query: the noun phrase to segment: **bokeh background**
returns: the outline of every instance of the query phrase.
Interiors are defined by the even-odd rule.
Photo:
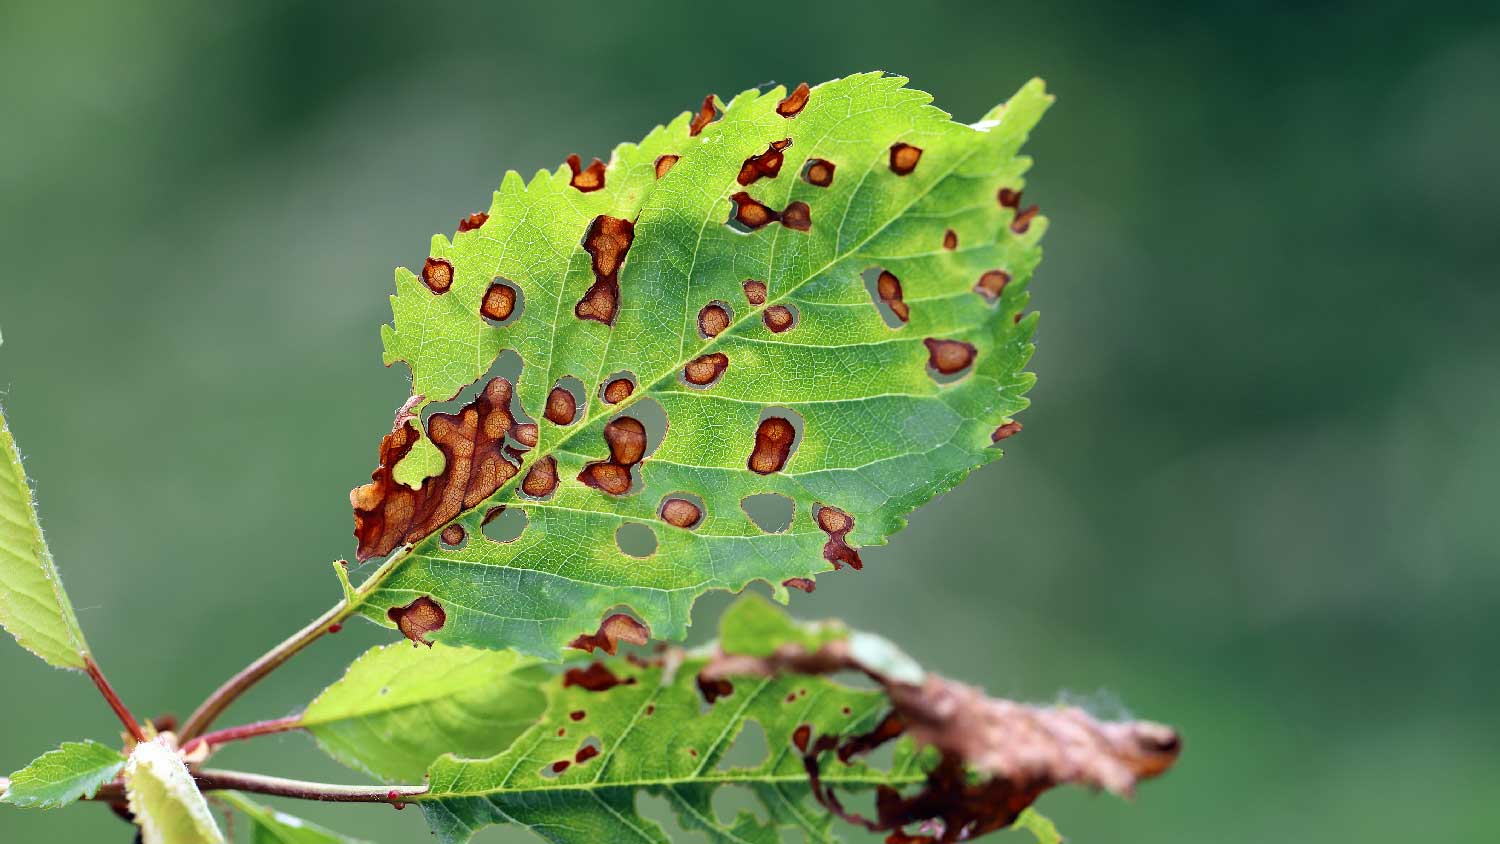
[[[934,668],[1028,700],[1073,698],[1178,724],[1187,741],[1180,767],[1129,802],[1064,789],[1040,803],[1075,842],[1473,841],[1491,838],[1500,819],[1497,503],[1500,499],[1500,236],[1500,10],[1400,3],[1018,3],[570,4],[18,3],[0,5],[0,389],[39,492],[44,522],[97,655],[140,714],[184,713],[224,677],[338,597],[328,560],[351,554],[347,490],[369,476],[379,435],[406,394],[405,370],[381,367],[379,337],[395,265],[420,266],[430,234],[487,205],[504,169],[554,167],[571,151],[598,156],[714,92],[884,68],[904,74],[960,119],[971,120],[1036,74],[1060,97],[1029,145],[1037,161],[1027,192],[1053,219],[1032,300],[1042,313],[1033,406],[1004,460],[915,515],[908,530],[793,608],[888,632]],[[49,670],[10,644],[0,646],[0,768],[15,769],[64,738],[114,740],[113,720],[79,677]],[[225,724],[291,713],[385,631],[360,623],[302,656],[234,709]],[[51,813],[0,810],[0,841],[128,842],[132,832],[98,806]],[[302,736],[282,736],[225,750],[223,765],[350,782]],[[292,810],[381,842],[430,841],[417,811],[296,805]],[[697,635],[706,635],[724,599],[700,604]],[[489,829],[481,842],[524,841],[516,829]]]

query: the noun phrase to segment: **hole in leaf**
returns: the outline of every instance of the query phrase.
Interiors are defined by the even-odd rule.
[[[654,530],[647,525],[636,522],[626,522],[617,529],[615,536],[617,545],[622,553],[637,558],[647,558],[654,554],[658,546],[658,540]]]
[[[501,507],[492,508],[486,515],[482,527],[482,531],[486,539],[500,543],[507,543],[515,541],[523,534],[529,520],[524,509],[517,507]]]
[[[904,295],[899,279],[892,273],[880,267],[874,267],[865,270],[862,274],[867,291],[887,327],[897,329],[903,327],[909,319],[910,313],[909,307],[904,301]]]
[[[740,506],[752,522],[761,530],[767,533],[783,533],[791,526],[795,513],[795,503],[790,497],[777,493],[766,492],[748,496],[740,500]]]
[[[770,754],[770,750],[765,731],[759,721],[753,719],[746,719],[741,731],[732,744],[718,761],[718,769],[727,771],[737,767],[749,768],[757,767],[766,761]]]

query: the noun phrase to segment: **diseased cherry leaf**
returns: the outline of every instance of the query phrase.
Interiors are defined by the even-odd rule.
[[[114,749],[90,740],[82,742],[67,742],[35,759],[25,768],[11,775],[8,787],[0,798],[0,802],[28,808],[54,809],[93,796],[102,785],[113,780],[125,765],[126,758]]]
[[[503,750],[538,718],[546,704],[541,687],[547,675],[534,659],[506,651],[436,646],[429,652],[402,642],[370,649],[351,665],[344,676],[320,694],[299,718],[299,725],[311,733],[326,752],[345,764],[386,781],[419,781],[432,761],[444,753],[483,758]]]
[[[17,446],[4,417],[0,412],[0,624],[24,647],[53,666],[83,670],[88,658],[88,647],[42,533],[36,510]]]
[[[141,832],[142,844],[223,844],[224,838],[204,798],[179,754],[167,744],[164,737],[136,744],[123,770],[124,781],[129,808]]]
[[[250,844],[370,844],[366,841],[337,833],[311,822],[270,808],[252,800],[237,792],[223,791],[215,794],[216,799],[222,800],[237,809],[251,823]]]
[[[637,146],[621,146],[608,165],[506,177],[488,212],[466,218],[452,241],[438,236],[420,273],[398,272],[394,325],[385,328],[386,360],[410,365],[414,392],[382,446],[372,483],[353,491],[359,559],[388,558],[360,599],[360,612],[419,641],[506,648],[553,659],[568,642],[588,643],[600,620],[624,607],[656,638],[681,638],[697,595],[765,579],[784,602],[788,587],[811,590],[817,573],[862,565],[859,548],[884,543],[913,509],[1001,454],[992,444],[1013,432],[1033,376],[1024,372],[1036,319],[1021,317],[1046,220],[1019,202],[1028,160],[1017,151],[1051,100],[1037,80],[972,126],[955,123],[901,79],[874,73],[795,90],[747,91],[726,104],[710,97],[694,119],[684,114]],[[795,509],[785,530],[763,530],[744,508],[766,494],[783,496]],[[519,378],[486,377],[504,349],[520,360]],[[496,540],[485,529],[491,519],[518,523]],[[455,408],[434,406],[462,391],[475,397]]]

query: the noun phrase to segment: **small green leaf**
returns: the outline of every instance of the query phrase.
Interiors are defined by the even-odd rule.
[[[719,644],[725,652],[753,656],[769,656],[779,646],[789,643],[800,645],[812,652],[827,642],[845,639],[850,635],[849,629],[840,621],[798,622],[756,593],[746,593],[727,608],[721,618]]]
[[[1017,819],[1014,824],[1014,828],[1028,831],[1032,834],[1038,844],[1062,844],[1063,838],[1052,821],[1032,808],[1027,808]]]
[[[345,836],[303,819],[280,812],[253,801],[238,792],[227,791],[216,793],[216,797],[235,807],[251,822],[251,844],[369,844],[363,840]]]
[[[500,752],[535,721],[546,705],[541,687],[548,675],[534,660],[511,652],[440,646],[419,650],[404,641],[368,650],[349,667],[345,676],[321,693],[302,715],[299,725],[311,732],[326,752],[345,764],[387,781],[419,781],[433,760],[444,753],[480,758]]]
[[[0,624],[23,646],[48,663],[61,668],[84,669],[88,648],[42,533],[35,507],[17,446],[4,418],[0,412]]]
[[[137,744],[124,768],[124,778],[130,810],[140,828],[143,844],[223,844],[224,839],[203,796],[179,754],[165,744],[162,738]]]
[[[57,749],[44,754],[11,776],[8,790],[0,797],[0,801],[22,807],[48,809],[61,807],[82,799],[92,797],[102,785],[114,779],[126,763],[126,758],[110,747],[90,740],[82,742],[65,742]]]

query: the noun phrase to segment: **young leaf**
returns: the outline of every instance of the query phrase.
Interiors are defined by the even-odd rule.
[[[1019,815],[1014,823],[1016,829],[1030,832],[1038,844],[1063,844],[1064,840],[1051,820],[1037,812],[1034,808],[1028,808]]]
[[[25,768],[11,775],[8,789],[0,797],[0,801],[22,807],[47,809],[58,808],[94,795],[102,785],[113,780],[124,766],[127,759],[113,749],[90,740],[82,742],[65,742],[57,749],[46,753],[34,760]]]
[[[237,792],[226,791],[215,794],[216,798],[225,801],[237,809],[250,821],[252,830],[250,844],[368,844],[368,842],[339,834],[311,822],[272,809],[249,799]]]
[[[56,667],[83,670],[88,656],[88,647],[43,536],[17,446],[2,413],[0,413],[0,624],[25,648]]]
[[[325,751],[343,763],[387,781],[419,781],[432,761],[445,752],[474,757],[487,757],[504,749],[539,717],[546,703],[540,687],[548,675],[534,660],[509,652],[441,646],[419,652],[403,642],[371,649],[353,663],[344,676],[316,698],[299,719],[300,726],[310,731]]]
[[[598,169],[506,176],[491,208],[449,240],[436,238],[422,274],[398,273],[394,325],[384,331],[388,360],[411,365],[415,395],[382,445],[373,482],[352,493],[361,561],[396,553],[363,598],[361,612],[418,640],[504,648],[551,658],[569,641],[588,646],[601,617],[624,605],[658,638],[681,638],[697,595],[766,579],[783,601],[788,586],[810,590],[817,572],[862,564],[859,547],[882,544],[913,509],[1000,454],[991,444],[1013,432],[1033,376],[1023,372],[1035,320],[1020,318],[1046,220],[1018,202],[1027,161],[1016,152],[1051,100],[1036,80],[972,127],[953,122],[898,77],[862,74],[793,93],[747,91],[724,106],[712,99],[689,125],[686,114]],[[523,365],[517,382],[493,378],[464,407],[417,424],[430,401],[448,399],[490,368],[502,348],[515,350]],[[744,510],[753,496],[779,494],[795,506],[789,527],[765,531]],[[482,528],[502,507],[526,516],[519,537],[488,538]],[[656,550],[628,548],[632,530]]]
[[[129,808],[141,830],[142,844],[223,844],[224,839],[203,796],[180,756],[160,739],[137,743],[124,768],[124,779]]]

